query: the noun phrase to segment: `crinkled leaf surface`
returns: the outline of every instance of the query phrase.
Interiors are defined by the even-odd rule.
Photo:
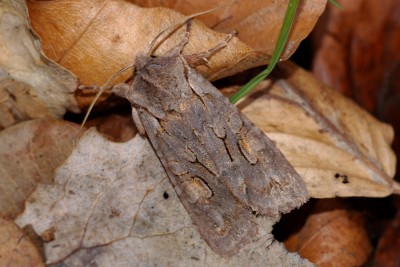
[[[253,93],[250,97],[239,104],[245,114],[272,139],[305,181],[311,197],[324,198],[339,196],[358,196],[381,197],[400,192],[400,185],[393,180],[396,163],[396,158],[390,146],[393,139],[393,131],[392,127],[379,121],[363,110],[353,102],[332,89],[322,84],[309,73],[289,62],[282,62],[279,67],[281,75],[274,86],[267,82],[262,86],[263,90]]]
[[[241,250],[239,255],[227,258],[216,255],[200,237],[188,214],[182,205],[155,154],[147,140],[138,135],[126,143],[114,143],[106,140],[92,130],[86,133],[64,165],[57,170],[54,185],[40,185],[29,200],[25,212],[15,221],[21,226],[31,224],[36,232],[40,235],[50,229],[54,230],[54,239],[45,244],[47,263],[64,263],[68,265],[80,266],[95,262],[97,266],[131,266],[140,262],[144,266],[266,266],[312,266],[309,262],[301,259],[298,255],[287,252],[280,243],[274,242],[271,234],[272,226],[278,218],[257,218],[261,229],[258,241],[247,246]]]
[[[0,101],[0,121],[1,123],[0,128],[4,128],[19,121],[32,118],[45,117],[50,115],[54,117],[61,117],[67,108],[74,111],[79,111],[72,93],[77,87],[77,80],[73,75],[63,68],[46,58],[41,52],[41,46],[39,40],[32,30],[29,23],[26,6],[24,1],[10,0],[5,0],[0,3],[0,63],[0,83],[12,79],[24,89],[18,89],[8,86],[4,86],[0,87],[2,97]],[[21,104],[30,102],[36,106],[40,106],[40,111],[32,113],[32,109]]]

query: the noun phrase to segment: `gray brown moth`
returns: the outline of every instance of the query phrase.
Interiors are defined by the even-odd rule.
[[[114,87],[113,92],[129,100],[132,106],[133,119],[141,134],[146,134],[168,175],[180,199],[202,236],[213,250],[220,255],[229,256],[237,253],[239,249],[258,237],[259,229],[255,221],[256,215],[276,216],[282,213],[286,213],[303,204],[308,198],[307,188],[301,178],[271,140],[222,95],[215,87],[188,65],[181,52],[189,37],[188,31],[182,43],[170,51],[167,55],[156,58],[140,54],[135,61],[135,77],[133,85],[123,84]]]

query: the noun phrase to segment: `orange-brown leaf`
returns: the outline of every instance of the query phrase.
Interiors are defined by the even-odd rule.
[[[312,213],[307,219],[306,223],[298,235],[297,240],[297,251],[302,257],[306,258],[318,266],[338,266],[345,267],[360,266],[365,263],[372,249],[367,232],[364,225],[364,220],[362,214],[358,212],[349,210],[339,201],[333,200],[320,200]]]

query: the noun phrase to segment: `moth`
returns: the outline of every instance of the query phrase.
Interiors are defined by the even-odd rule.
[[[308,198],[306,186],[301,178],[271,140],[232,104],[209,82],[189,66],[181,52],[190,37],[188,30],[183,41],[166,55],[161,57],[153,57],[146,55],[138,55],[135,61],[135,77],[132,85],[120,84],[113,88],[114,93],[130,101],[132,108],[132,117],[140,133],[147,135],[175,190],[201,235],[212,249],[220,255],[228,256],[236,254],[242,247],[256,239],[259,233],[258,225],[254,221],[256,215],[274,216],[288,212],[304,203]],[[217,49],[222,49],[224,44]]]
[[[233,105],[209,82],[189,66],[188,62],[181,52],[190,37],[188,29],[183,41],[164,56],[160,57],[153,57],[146,55],[138,55],[135,61],[135,77],[132,85],[122,84],[113,87],[113,92],[131,102],[133,119],[140,133],[147,136],[170,179],[176,192],[202,237],[215,252],[224,256],[235,255],[242,247],[258,238],[260,230],[255,222],[256,215],[274,216],[288,212],[304,203],[308,198],[306,186],[301,178],[271,140]],[[223,48],[227,43],[217,46],[213,53]]]

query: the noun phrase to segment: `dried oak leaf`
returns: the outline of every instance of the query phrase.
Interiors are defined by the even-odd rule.
[[[20,121],[33,118],[41,118],[51,116],[59,118],[64,114],[67,108],[73,111],[79,111],[72,93],[73,93],[77,86],[77,80],[73,75],[63,68],[45,57],[41,52],[41,45],[39,39],[30,27],[25,1],[19,1],[5,0],[0,3],[0,63],[0,83],[2,84],[0,88],[0,129]]]
[[[289,62],[282,62],[279,66],[280,77],[274,85],[267,81],[255,92],[239,104],[245,115],[267,134],[271,138],[289,161],[306,182],[310,196],[316,198],[326,198],[338,196],[357,196],[380,197],[386,196],[392,193],[400,194],[400,185],[393,180],[396,163],[396,158],[390,146],[393,139],[393,131],[392,127],[377,120],[350,100],[315,79],[313,75]]]
[[[318,201],[318,202],[312,213],[308,218],[304,226],[298,234],[297,239],[297,243],[294,248],[301,256],[322,267],[335,266],[347,267],[362,266],[367,260],[372,250],[371,244],[364,223],[363,215],[359,212],[350,210],[342,203],[336,199],[327,199]]]
[[[150,42],[166,27],[182,19],[183,15],[173,10],[165,8],[142,8],[126,1],[105,0],[89,1],[64,1],[28,1],[29,10],[34,29],[39,32],[47,55],[76,74],[85,85],[102,85],[110,76],[123,67],[132,64],[137,54],[147,52]],[[253,47],[234,37],[226,47],[211,57],[206,66],[200,66],[196,69],[209,80],[213,80],[234,74],[247,69],[267,63],[272,51],[270,46],[264,45]],[[236,27],[240,28],[239,36],[246,34],[251,27],[259,29],[264,28],[271,30],[262,30],[263,42],[267,40],[275,43],[273,36],[280,30],[275,26],[281,22],[287,1],[254,1],[254,6],[241,2],[214,12],[227,15],[219,18],[219,20],[226,20],[228,15],[236,23],[225,27],[227,31]],[[206,51],[226,39],[227,34],[211,30],[198,20],[194,20],[191,29],[191,37],[183,52],[185,54],[192,54]],[[325,6],[325,1],[307,0],[302,6],[299,19],[292,35],[294,40],[288,45],[288,53],[293,53],[300,41],[309,33]],[[181,27],[178,31],[165,40],[156,50],[156,55],[163,54],[181,41],[185,27]],[[198,6],[194,9],[214,7],[221,4],[209,2],[207,6]],[[243,7],[247,14],[240,13],[240,17],[233,16],[233,14]],[[128,73],[116,79],[115,83],[125,79],[132,74]],[[244,15],[248,16],[247,25],[244,19]],[[259,10],[263,14],[253,15]],[[271,21],[272,13],[277,15]]]
[[[23,232],[19,227],[12,222],[4,219],[0,218],[0,266],[7,267],[26,267],[24,266],[38,267],[45,266],[39,251],[27,236]]]
[[[209,0],[196,1],[190,0],[128,0],[142,7],[154,7],[161,6],[176,10],[186,15],[190,15],[199,12],[221,6],[221,9],[198,17],[208,27],[216,31],[228,33],[236,30],[239,39],[251,47],[256,51],[262,51],[272,55],[289,1],[285,0],[278,1],[272,0],[261,0],[243,1],[221,0],[223,1]],[[316,0],[302,0],[299,4],[289,41],[281,58],[286,59],[292,55],[302,40],[310,33],[326,5],[326,1]]]
[[[230,258],[222,257],[214,253],[201,238],[190,218],[177,196],[165,172],[147,139],[138,135],[126,143],[115,143],[108,141],[93,130],[89,130],[81,139],[76,148],[64,165],[57,170],[54,185],[40,184],[26,204],[25,212],[15,220],[22,227],[30,224],[39,235],[52,231],[54,238],[45,243],[46,264],[63,263],[69,266],[84,266],[94,262],[99,266],[131,266],[140,262],[142,266],[264,266],[313,266],[293,253],[288,253],[280,242],[275,242],[271,234],[272,226],[278,218],[265,218],[259,217],[255,219],[260,225],[259,239],[241,250],[239,254]]]
[[[79,130],[79,126],[63,121],[59,121],[52,119],[46,119],[42,120],[32,120],[19,123],[0,132],[0,193],[0,218],[14,218],[23,211],[25,201],[34,190],[39,182],[46,183],[50,183],[53,181],[54,171],[68,156],[72,151],[74,143],[74,139],[77,135]]]

